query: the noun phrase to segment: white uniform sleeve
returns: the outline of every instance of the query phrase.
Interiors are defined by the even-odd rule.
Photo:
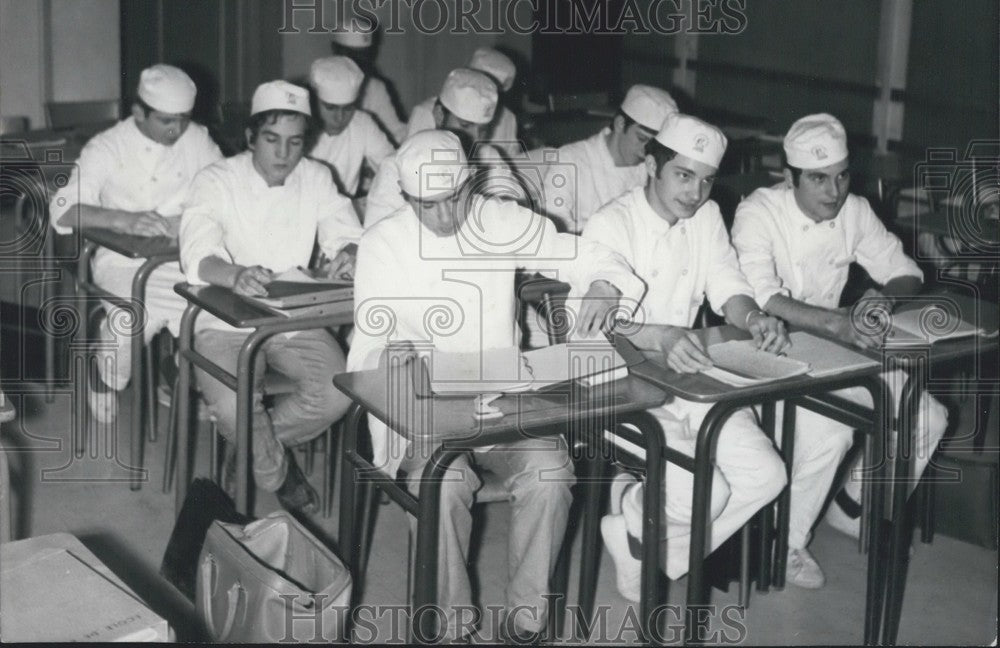
[[[783,283],[777,272],[774,249],[774,234],[768,225],[769,215],[764,206],[751,199],[744,199],[737,208],[732,231],[732,240],[737,252],[741,269],[752,289],[758,305],[764,307],[773,296],[779,294],[790,297],[791,292]]]
[[[399,292],[398,281],[398,273],[395,268],[395,258],[391,247],[379,232],[369,232],[361,238],[358,250],[354,286],[355,318],[366,318],[368,310],[372,305],[385,303]],[[379,355],[385,346],[386,334],[372,335],[373,327],[364,324],[360,325],[356,324],[346,364],[347,371],[376,368]]]
[[[50,201],[49,210],[51,223],[57,234],[69,234],[73,227],[57,225],[58,220],[74,205],[82,205],[101,206],[100,200],[101,192],[109,176],[119,166],[111,147],[98,135],[89,141],[83,148],[66,185],[59,189]]]
[[[317,222],[317,235],[320,249],[331,259],[348,244],[357,243],[361,237],[362,229],[351,200],[339,193],[325,167],[322,167],[322,173],[317,173],[316,199],[323,208]]]
[[[859,239],[855,251],[858,263],[869,273],[873,280],[882,285],[896,278],[904,276],[913,276],[923,279],[923,274],[915,262],[905,254],[901,241],[897,236],[887,230],[874,212],[865,198],[853,195],[848,199],[857,201],[858,229],[857,235]]]
[[[364,224],[366,229],[405,206],[405,201],[400,191],[398,167],[395,160],[395,156],[389,156],[382,161],[374,177],[368,194],[365,211]]]
[[[225,223],[232,218],[232,206],[227,198],[228,192],[214,168],[210,167],[196,174],[186,200],[179,231],[180,263],[188,282],[193,285],[205,285],[199,274],[199,267],[202,260],[215,255],[227,262],[232,262],[232,258],[224,243]]]
[[[395,153],[395,148],[383,131],[373,122],[368,122],[365,132],[365,149],[364,154],[366,162],[373,170],[377,170],[382,161]]]
[[[709,266],[710,270],[707,277],[706,294],[713,309],[721,315],[723,306],[732,296],[743,295],[753,297],[754,292],[741,271],[737,255],[732,246],[718,207],[714,202],[710,202],[706,213],[697,216],[709,220],[708,230],[709,234],[706,243],[710,257]]]

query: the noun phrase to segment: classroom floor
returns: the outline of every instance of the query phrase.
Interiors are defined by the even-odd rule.
[[[138,493],[108,479],[121,474],[111,455],[127,459],[128,437],[122,432],[115,443],[104,437],[97,442],[96,457],[71,461],[72,393],[58,393],[54,403],[47,405],[39,394],[18,393],[18,385],[4,385],[19,414],[18,422],[3,427],[3,443],[10,453],[15,511],[14,537],[65,531],[73,533],[171,624],[180,640],[196,640],[193,606],[158,575],[159,564],[173,524],[174,496],[161,491],[165,438],[145,446],[149,480]],[[854,644],[861,643],[866,560],[851,539],[820,523],[810,549],[828,574],[826,587],[812,592],[791,586],[764,594],[753,592],[748,610],[729,608],[719,640],[749,645]],[[995,641],[997,624],[997,553],[938,534],[931,545],[914,544],[899,636],[899,644],[988,644]],[[402,606],[405,602],[407,536],[405,515],[395,506],[380,507],[363,604]],[[509,506],[494,503],[477,509],[481,521],[480,546],[474,550],[475,576],[481,606],[502,604],[506,570],[506,534]],[[599,623],[589,643],[635,643],[625,601],[615,590],[612,561],[605,551],[602,555],[596,600],[606,616],[603,631]],[[357,631],[356,639],[395,643],[405,639],[405,627],[393,622],[392,608],[384,608],[374,622]],[[313,519],[317,533],[336,538],[336,508],[333,517]],[[732,586],[727,594],[713,589],[713,605],[736,606],[736,588]],[[683,601],[686,579],[671,584],[668,601],[678,605]],[[264,514],[277,506],[273,497],[258,493],[257,514]],[[200,436],[198,471],[204,471],[208,432]],[[575,543],[570,581],[575,581],[579,560],[579,542]],[[495,636],[488,614],[480,633],[480,640]],[[576,601],[576,582],[570,582],[569,603]],[[668,624],[676,631],[680,619],[667,614]],[[310,478],[318,488],[321,477],[318,468]],[[119,419],[127,426],[127,403]]]

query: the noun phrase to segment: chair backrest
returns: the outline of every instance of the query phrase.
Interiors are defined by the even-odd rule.
[[[120,100],[116,99],[111,100],[54,102],[46,102],[46,116],[48,127],[53,128],[61,128],[115,121],[119,119],[121,114]]]

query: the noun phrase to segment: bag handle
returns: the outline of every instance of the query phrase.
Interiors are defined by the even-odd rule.
[[[217,632],[213,613],[212,594],[217,585],[216,581],[217,567],[213,554],[207,554],[200,565],[201,575],[200,581],[202,589],[203,613],[207,627],[212,637],[218,640],[223,641],[227,639],[231,633],[235,622],[240,599],[245,599],[245,591],[239,579],[227,590],[227,609],[226,616],[221,633]]]

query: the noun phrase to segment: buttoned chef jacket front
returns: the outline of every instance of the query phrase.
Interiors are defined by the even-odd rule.
[[[590,217],[600,208],[632,188],[645,184],[647,175],[644,162],[634,166],[617,167],[607,146],[606,138],[611,134],[610,128],[605,128],[592,137],[560,147],[557,159],[545,167],[546,173],[544,203],[548,215],[561,221],[566,231],[579,233],[583,231]],[[556,174],[567,176],[567,182],[555,181]]]
[[[622,304],[636,304],[644,288],[619,255],[595,242],[557,233],[551,221],[510,201],[476,198],[472,202],[469,217],[453,236],[440,237],[424,227],[409,205],[365,230],[359,248],[355,287],[355,332],[347,362],[348,371],[375,368],[382,350],[392,341],[426,342],[443,352],[471,352],[519,345],[520,331],[516,321],[515,271],[519,269],[556,271],[556,278],[571,283],[575,297],[584,294],[594,280],[607,280],[622,292]],[[405,444],[399,436],[385,434],[385,426],[369,418],[376,464],[394,477]]]
[[[777,293],[819,307],[836,308],[847,280],[850,263],[857,261],[880,285],[900,276],[924,277],[916,263],[905,254],[901,241],[886,229],[864,198],[851,194],[835,219],[818,223],[807,217],[796,202],[793,189],[783,185],[756,190],[738,206],[732,232],[733,239],[743,271],[754,290],[757,302],[763,306]]]
[[[295,267],[308,265],[317,238],[321,249],[331,259],[347,245],[358,242],[362,231],[350,200],[336,191],[328,167],[304,157],[280,186],[270,187],[253,166],[252,152],[248,151],[209,166],[195,177],[181,222],[180,239],[181,264],[189,283],[199,285],[207,284],[199,275],[199,265],[204,258],[216,256],[228,262],[245,266],[260,265],[279,274]],[[234,330],[218,320],[204,317],[212,328]]]
[[[322,132],[309,155],[313,159],[330,165],[336,173],[341,188],[347,196],[353,196],[357,193],[362,166],[366,161],[374,172],[385,157],[393,154],[395,150],[389,140],[370,115],[363,111],[356,111],[347,127],[339,135],[332,135]]]
[[[73,227],[56,224],[69,208],[77,204],[134,212],[154,211],[163,216],[180,217],[184,200],[195,176],[203,168],[221,159],[223,155],[203,126],[192,122],[174,145],[168,146],[153,141],[139,130],[132,116],[95,136],[85,145],[66,185],[57,191],[50,202],[50,221],[57,234],[68,234]],[[105,248],[98,248],[94,258],[94,267],[132,269],[141,265],[145,260],[125,257]]]
[[[706,202],[692,217],[679,220],[672,226],[655,212],[647,201],[643,187],[636,187],[601,209],[591,217],[583,234],[583,238],[601,242],[622,255],[631,265],[636,275],[646,282],[647,290],[637,317],[645,323],[691,327],[706,295],[713,310],[722,315],[721,309],[728,299],[736,295],[752,295],[752,290],[740,270],[737,256],[731,245],[717,204],[713,201]]]

